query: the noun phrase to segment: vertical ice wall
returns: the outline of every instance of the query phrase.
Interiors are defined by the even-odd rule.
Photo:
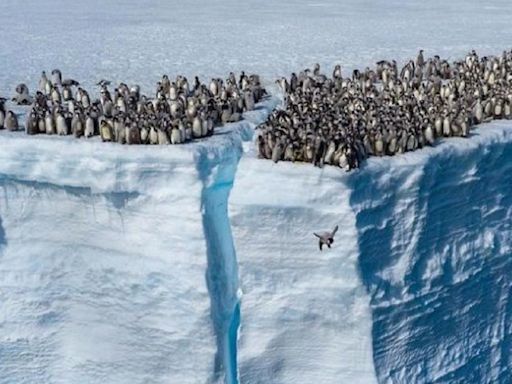
[[[204,383],[213,371],[214,355],[217,347],[210,320],[210,298],[205,279],[207,261],[200,209],[202,184],[197,175],[192,151],[164,148],[132,148],[80,141],[2,135],[0,139],[0,210],[4,246],[0,261],[0,383],[40,383]]]
[[[237,383],[237,341],[239,322],[239,305],[237,264],[227,211],[228,197],[242,150],[242,140],[251,138],[251,129],[268,114],[277,101],[270,99],[245,116],[245,121],[225,127],[214,138],[184,147],[124,147],[96,142],[52,137],[27,137],[20,134],[3,133],[0,137],[0,250],[7,245],[0,261],[1,306],[0,331],[0,380],[32,383],[36,376],[47,382],[87,381],[92,382],[169,382],[192,383],[215,382]]]
[[[510,367],[511,216],[512,134],[499,123],[484,127],[469,140],[454,139],[434,148],[389,159],[373,159],[361,170],[347,176],[335,168],[316,169],[308,165],[262,162],[250,151],[240,160],[243,139],[250,139],[252,125],[270,110],[272,103],[248,116],[249,121],[191,149],[131,148],[98,143],[52,138],[29,138],[18,135],[0,134],[0,383],[69,382],[235,383],[360,382],[378,382],[417,383],[508,382]],[[341,225],[333,249],[320,252],[312,231],[332,228],[335,224]]]
[[[249,384],[288,383],[375,383],[371,346],[371,320],[365,288],[360,283],[357,270],[357,236],[354,217],[349,204],[350,190],[344,185],[344,176],[335,168],[320,171],[309,165],[273,163],[256,159],[251,153],[241,159],[230,202],[230,216],[237,252],[242,293],[241,308],[242,317],[239,346],[239,366],[241,383]],[[312,231],[332,229],[337,223],[340,227],[333,249],[320,252]]]
[[[374,359],[379,381],[385,383],[510,383],[512,326],[512,247],[512,133],[504,129],[506,122],[483,126],[470,140],[451,140],[434,148],[383,161],[375,160],[351,179],[354,190],[350,201],[356,213],[359,234],[360,264],[363,280],[371,296]]]

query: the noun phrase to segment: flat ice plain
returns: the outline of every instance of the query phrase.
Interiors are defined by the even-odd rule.
[[[510,175],[511,131],[506,121],[479,128],[471,139],[443,142],[435,148],[390,159],[371,160],[362,170],[347,175],[337,170],[257,161],[251,143],[252,128],[280,101],[274,96],[240,124],[226,127],[221,135],[183,147],[133,148],[67,139],[0,134],[0,384],[43,383],[323,383],[506,383],[510,381],[511,303]],[[216,77],[243,70],[260,74],[265,85],[274,92],[273,80],[319,62],[327,72],[338,62],[347,71],[386,59],[407,60],[420,49],[455,60],[474,48],[481,54],[499,54],[512,40],[512,3],[505,1],[235,1],[107,1],[0,1],[0,96],[10,96],[17,83],[26,82],[33,90],[42,70],[58,68],[90,89],[101,78],[139,84],[150,93],[162,74]],[[310,231],[339,222],[342,228],[332,251],[319,253]]]

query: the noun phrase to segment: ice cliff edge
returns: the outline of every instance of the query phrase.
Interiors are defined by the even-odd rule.
[[[0,135],[0,382],[30,383],[36,380],[53,383],[92,382],[266,383],[415,382],[505,382],[509,376],[510,303],[510,225],[512,133],[503,122],[481,127],[470,140],[454,139],[425,150],[392,158],[372,159],[361,169],[348,175],[336,169],[267,162],[256,159],[249,143],[254,124],[265,111],[259,110],[245,123],[193,148],[132,148],[103,144],[9,135]],[[320,253],[311,231],[341,225],[333,250]]]

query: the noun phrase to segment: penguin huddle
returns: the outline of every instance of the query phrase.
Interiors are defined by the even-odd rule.
[[[499,56],[479,56],[472,50],[463,60],[450,62],[437,56],[425,58],[421,49],[415,60],[410,60],[400,69],[395,61],[380,61],[372,68],[354,70],[350,76],[344,77],[340,65],[336,65],[331,76],[322,73],[319,65],[276,81],[284,95],[284,107],[272,112],[264,123],[258,126],[257,142],[259,157],[275,161],[307,162],[322,167],[326,164],[340,167],[348,171],[359,167],[369,156],[390,156],[431,146],[441,137],[467,137],[474,125],[498,119],[512,119],[512,51],[505,51]],[[43,134],[73,135],[78,138],[100,136],[103,141],[124,144],[180,144],[212,135],[216,126],[241,120],[243,112],[252,110],[266,94],[258,75],[246,75],[243,71],[238,78],[232,72],[226,80],[214,78],[206,85],[196,76],[191,83],[181,74],[172,80],[165,74],[157,84],[155,94],[151,96],[142,94],[138,85],[129,86],[122,82],[111,91],[111,82],[104,79],[98,82],[101,96],[94,101],[77,80],[62,77],[61,71],[55,68],[49,77],[43,70],[35,95],[31,96],[27,84],[18,84],[12,101],[19,105],[32,105],[25,121],[25,132],[30,135]],[[16,114],[5,108],[6,98],[0,98],[0,129],[16,131],[21,128]]]
[[[138,85],[130,86],[124,83],[119,84],[112,92],[109,88],[110,82],[102,79],[98,84],[100,91],[100,98],[92,100],[89,93],[74,79],[63,79],[60,70],[53,70],[50,79],[43,70],[39,83],[38,90],[33,97],[29,95],[28,87],[22,83],[16,89],[16,95],[12,100],[19,105],[32,104],[25,122],[25,132],[30,135],[42,134],[73,135],[77,138],[99,136],[105,142],[116,142],[122,144],[180,144],[195,139],[212,135],[215,127],[226,123],[240,121],[243,113],[252,109],[266,94],[257,75],[246,75],[243,71],[238,79],[232,72],[226,80],[215,78],[208,85],[201,83],[197,76],[191,85],[185,76],[177,76],[173,81],[165,74],[157,84],[155,95],[149,96],[142,94]],[[5,111],[5,99],[1,99],[0,108],[3,112],[0,122],[0,129],[4,127],[13,131],[18,130],[18,123],[15,113]]]
[[[390,156],[434,145],[436,139],[443,137],[467,137],[472,126],[496,119],[512,119],[512,51],[504,51],[501,56],[489,56],[479,57],[474,50],[462,60],[451,63],[437,56],[425,58],[421,49],[415,60],[410,60],[399,70],[396,61],[379,61],[373,69],[356,70],[348,77],[343,77],[340,65],[336,65],[330,77],[322,73],[317,63],[312,71],[308,69],[276,81],[284,94],[284,108],[272,112],[266,121],[258,127],[257,145],[260,158],[277,161],[308,162],[322,168],[325,164],[337,166],[348,171],[359,167],[362,161],[371,156]]]

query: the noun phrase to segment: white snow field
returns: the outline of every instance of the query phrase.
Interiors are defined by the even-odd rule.
[[[242,122],[223,128],[215,137],[183,146],[131,147],[67,138],[0,133],[0,384],[106,384],[207,384],[472,383],[510,383],[512,362],[511,247],[512,129],[507,121],[480,127],[470,139],[445,141],[433,148],[393,158],[372,159],[350,175],[336,169],[260,161],[254,156],[253,129],[280,101],[275,94]],[[139,84],[149,93],[162,74],[198,76],[205,80],[243,70],[258,73],[272,92],[275,79],[319,62],[327,72],[338,62],[347,71],[385,59],[407,60],[420,49],[455,60],[473,48],[482,54],[499,54],[512,41],[511,2],[502,0],[478,1],[376,1],[294,0],[279,1],[195,0],[184,2],[152,0],[93,0],[74,2],[59,0],[1,0],[0,5],[0,96],[10,96],[18,82],[26,82],[33,91],[42,70],[58,68],[90,89],[101,78]],[[337,225],[341,225],[332,249],[320,252],[312,232]]]

